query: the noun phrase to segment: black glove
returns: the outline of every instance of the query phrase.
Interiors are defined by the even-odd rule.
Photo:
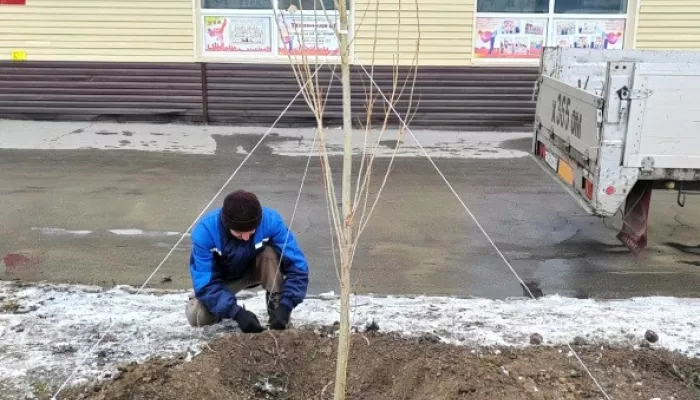
[[[254,313],[242,308],[236,315],[234,319],[237,323],[243,333],[259,333],[264,331],[264,329],[260,323],[257,317]]]
[[[270,323],[270,328],[277,330],[284,330],[287,326],[289,322],[291,311],[286,306],[280,305],[274,310],[273,314],[272,319]]]

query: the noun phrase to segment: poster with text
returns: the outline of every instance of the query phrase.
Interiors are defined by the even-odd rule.
[[[524,19],[502,18],[477,18],[474,41],[475,51],[475,57],[480,58],[539,58],[543,49],[547,23],[547,19]]]
[[[571,48],[598,49],[622,49],[624,41],[625,20],[616,19],[610,20],[580,19],[554,20],[554,45],[558,47]]]
[[[204,26],[205,30],[204,35],[204,51],[214,53],[272,53],[271,34],[271,19],[268,17],[250,17],[228,16],[224,17],[206,16],[204,19]]]
[[[335,27],[337,24],[337,15],[329,13],[329,15],[318,15],[285,12],[278,14],[280,34],[279,55],[332,56],[340,56],[339,45],[335,31]]]

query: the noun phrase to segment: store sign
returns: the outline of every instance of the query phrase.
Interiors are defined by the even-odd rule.
[[[486,18],[478,17],[476,21],[474,43],[475,49],[474,53],[476,58],[503,58],[507,59],[528,58],[539,58],[543,50],[546,32],[547,19]]]
[[[283,12],[278,15],[278,24],[280,36],[279,51],[280,55],[332,56],[340,55],[338,40],[335,31],[338,17],[336,13],[329,12],[328,15],[324,14],[313,15],[297,13]]]
[[[615,19],[606,20],[588,19],[558,19],[554,21],[555,30],[554,33],[554,46],[566,48],[614,49],[622,49],[624,40],[625,20]]]
[[[26,0],[0,0],[0,5],[26,5]]]
[[[204,53],[272,53],[271,28],[271,18],[267,17],[221,16],[204,16]]]

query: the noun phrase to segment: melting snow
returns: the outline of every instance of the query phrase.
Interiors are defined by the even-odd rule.
[[[86,355],[85,362],[79,367],[73,383],[109,377],[120,363],[144,360],[152,355],[168,356],[180,353],[197,354],[203,340],[214,338],[221,332],[235,330],[235,323],[228,321],[213,327],[190,328],[183,315],[188,292],[147,291],[137,295],[132,287],[120,286],[107,290],[90,286],[52,285],[22,286],[0,281],[0,305],[13,303],[20,313],[0,313],[0,391],[24,395],[31,392],[31,383],[39,381],[59,385]],[[581,300],[550,295],[537,301],[522,299],[490,300],[440,297],[354,296],[351,300],[353,325],[361,329],[374,320],[383,332],[392,331],[406,335],[435,334],[446,342],[471,346],[528,346],[531,333],[541,333],[545,345],[563,345],[582,335],[590,343],[630,346],[640,345],[647,329],[655,330],[661,339],[653,346],[681,352],[692,357],[700,357],[700,335],[696,334],[700,326],[700,300],[665,297],[649,297],[612,301]],[[339,303],[336,294],[329,293],[307,300],[293,312],[293,323],[300,325],[331,325],[339,318]],[[259,315],[264,316],[264,293],[241,293],[241,302]],[[103,342],[92,354],[86,354],[113,321],[114,326]]]
[[[84,236],[92,233],[94,231],[88,230],[69,230],[64,228],[42,227],[32,227],[31,230],[34,231],[39,231],[43,235],[69,235]]]

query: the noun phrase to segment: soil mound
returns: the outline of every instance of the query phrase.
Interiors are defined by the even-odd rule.
[[[526,349],[471,349],[438,343],[431,337],[411,339],[371,332],[363,334],[353,334],[348,385],[348,399],[369,400],[408,400],[491,399],[506,400],[539,399],[602,399],[595,386],[566,348],[533,347]],[[124,366],[119,379],[100,386],[72,389],[60,396],[65,399],[116,400],[159,400],[188,399],[229,400],[257,399],[304,400],[314,399],[327,400],[332,398],[336,341],[323,333],[300,330],[282,332],[267,332],[255,335],[230,334],[211,343],[209,348],[188,363],[181,359],[165,360],[152,360],[144,364]],[[632,350],[602,348],[598,346],[576,346],[577,351],[611,397],[617,400],[634,399],[692,400],[700,399],[700,360],[685,358],[675,354],[648,349]]]

